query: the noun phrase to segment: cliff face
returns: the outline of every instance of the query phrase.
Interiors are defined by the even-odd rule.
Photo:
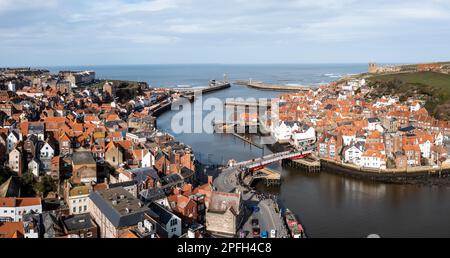
[[[384,95],[394,95],[399,97],[401,101],[405,101],[409,98],[414,98],[426,101],[425,107],[430,114],[437,119],[449,121],[450,119],[450,75],[446,74],[431,72],[414,72],[412,73],[406,73],[379,75],[372,76],[368,80],[372,90],[367,97],[372,98],[380,97]]]

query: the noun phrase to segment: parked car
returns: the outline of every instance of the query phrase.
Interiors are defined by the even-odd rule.
[[[261,238],[268,238],[268,231],[265,230],[261,232]]]
[[[260,236],[260,228],[258,227],[254,228],[253,229],[253,237],[255,238],[259,238]]]
[[[270,238],[276,238],[277,236],[277,231],[274,229],[273,228],[270,232]]]

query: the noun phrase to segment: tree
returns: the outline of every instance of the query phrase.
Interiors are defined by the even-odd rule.
[[[46,196],[48,193],[56,190],[56,186],[54,180],[49,176],[43,176],[35,185],[35,189],[37,193],[42,194],[44,195],[42,196]]]
[[[13,173],[9,168],[5,167],[0,167],[0,184],[4,183],[7,180],[12,176],[13,176]]]
[[[21,185],[21,191],[23,196],[35,196],[36,194],[34,188],[34,175],[30,172],[32,171],[27,171],[22,175],[20,179]]]

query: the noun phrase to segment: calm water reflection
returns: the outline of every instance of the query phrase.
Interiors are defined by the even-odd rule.
[[[327,173],[309,174],[290,168],[285,168],[275,165],[276,169],[282,171],[283,182],[279,189],[275,189],[282,203],[298,214],[311,237],[365,237],[373,233],[379,234],[383,237],[450,237],[450,189],[446,187],[429,187],[382,184],[358,180]],[[174,136],[193,147],[198,159],[206,163],[223,163],[231,159],[246,160],[263,155],[262,151],[258,148],[245,145],[239,140],[229,135],[201,134],[182,134]],[[209,95],[220,98],[235,97],[273,97],[279,94],[275,92],[264,92],[253,90],[240,86],[234,86],[230,89]],[[158,126],[164,130],[172,133],[170,123],[174,112],[169,112],[158,118]],[[271,152],[265,148],[266,154]]]

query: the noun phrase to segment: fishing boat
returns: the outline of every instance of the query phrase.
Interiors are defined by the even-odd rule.
[[[303,227],[299,221],[297,219],[294,213],[293,213],[288,209],[286,209],[285,213],[285,217],[286,223],[289,229],[292,238],[306,238],[306,234]]]

